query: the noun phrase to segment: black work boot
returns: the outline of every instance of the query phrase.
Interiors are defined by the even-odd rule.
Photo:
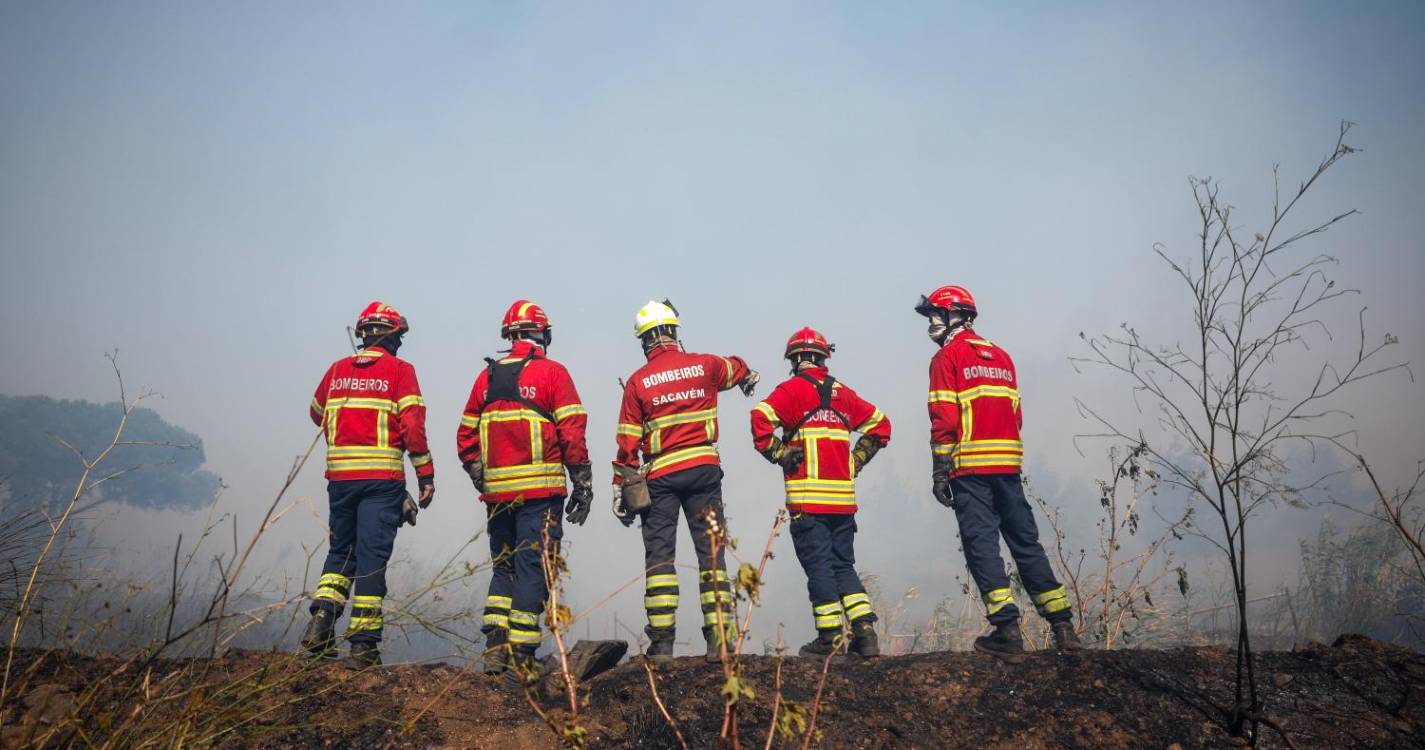
[[[839,655],[845,653],[845,644],[839,641],[843,640],[841,634],[837,631],[828,631],[819,633],[817,638],[802,646],[797,654],[802,657],[822,658],[832,654]]]
[[[508,629],[496,627],[486,634],[485,648],[483,654],[484,662],[483,673],[489,675],[497,675],[505,672],[508,667],[510,651],[508,644]]]
[[[509,649],[508,670],[505,674],[505,679],[512,685],[518,689],[523,689],[527,686],[532,689],[537,688],[541,673],[540,665],[535,656],[535,647],[525,646],[514,646]]]
[[[673,659],[673,655],[674,641],[672,637],[653,639],[644,654],[646,658],[656,663],[667,663]]]
[[[1067,621],[1051,622],[1051,630],[1057,650],[1062,652],[1079,651],[1083,649],[1083,645],[1075,631],[1071,622]]]
[[[873,622],[863,618],[852,624],[852,638],[849,649],[863,658],[871,658],[880,656],[877,634]]]
[[[378,644],[367,642],[352,642],[350,649],[350,653],[345,662],[348,667],[363,669],[381,665],[381,658]]]
[[[1025,658],[1022,635],[1019,629],[1018,620],[997,625],[991,633],[978,637],[974,642],[974,649],[983,653],[990,654],[1007,662],[1013,664],[1021,663]]]
[[[311,656],[324,659],[332,659],[336,657],[335,630],[335,623],[338,616],[333,611],[322,608],[313,613],[300,642],[302,647]]]
[[[706,663],[720,663],[722,659],[724,635],[726,635],[726,650],[730,656],[734,646],[735,639],[732,635],[732,631],[730,626],[725,630],[721,630],[716,626],[704,627],[704,633],[707,644],[707,651],[705,657]]]

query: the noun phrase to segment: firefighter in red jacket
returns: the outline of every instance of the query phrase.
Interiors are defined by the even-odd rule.
[[[822,334],[810,328],[802,328],[789,339],[783,356],[792,364],[792,375],[750,412],[754,446],[767,460],[782,467],[795,552],[806,574],[817,638],[799,649],[802,656],[823,656],[838,651],[844,618],[852,628],[851,651],[868,658],[879,655],[873,606],[855,569],[854,542],[856,523],[855,477],[890,439],[891,425],[885,414],[829,374],[826,363],[834,348]],[[862,433],[853,448],[851,437],[853,432]]]
[[[485,606],[482,630],[486,636],[485,672],[495,674],[515,665],[517,674],[528,670],[541,639],[540,620],[547,594],[542,555],[545,528],[555,545],[562,537],[561,506],[567,495],[567,521],[580,526],[586,521],[592,499],[592,474],[585,438],[587,414],[567,369],[546,356],[552,337],[551,323],[542,307],[520,299],[511,305],[502,321],[501,336],[511,342],[511,348],[500,360],[486,359],[487,367],[476,378],[457,432],[458,455],[486,506],[493,571]],[[566,469],[574,490],[570,493],[565,478]]]
[[[649,302],[636,314],[635,331],[648,361],[626,381],[618,425],[616,466],[630,472],[640,469],[640,451],[644,461],[640,481],[645,481],[651,505],[640,512],[645,553],[647,633],[651,642],[646,655],[660,660],[672,657],[679,589],[674,563],[679,509],[686,515],[698,561],[700,598],[708,661],[717,661],[724,642],[736,628],[730,621],[731,590],[721,549],[714,560],[708,522],[709,513],[720,526],[724,523],[719,457],[715,445],[718,438],[717,393],[739,386],[750,397],[759,377],[740,357],[687,353],[678,338],[679,322],[675,308],[666,302]],[[615,474],[614,512],[627,527],[636,515],[624,508],[622,476]],[[719,604],[724,618],[719,629]]]
[[[975,649],[1013,661],[1022,658],[1023,644],[1018,624],[1019,614],[1000,554],[999,540],[1002,535],[1016,564],[1022,582],[1040,615],[1050,622],[1056,645],[1062,651],[1082,648],[1072,626],[1071,603],[1064,587],[1058,582],[1039,540],[1035,519],[1024,494],[1020,475],[1023,452],[1021,437],[1022,414],[1015,367],[1008,353],[971,330],[978,311],[969,292],[958,286],[944,286],[921,298],[915,310],[929,319],[928,335],[939,348],[930,363],[928,407],[930,416],[934,496],[956,514],[968,569],[979,588],[993,632],[975,639]]]
[[[347,633],[353,663],[361,667],[380,664],[379,646],[383,628],[382,602],[386,592],[385,568],[392,553],[396,533],[403,520],[414,525],[416,509],[405,489],[403,458],[408,452],[419,482],[419,508],[428,507],[434,495],[434,468],[425,433],[426,410],[413,365],[395,356],[409,325],[395,308],[374,301],[361,312],[355,328],[364,348],[330,365],[311,401],[310,418],[326,432],[329,505],[329,549],[313,599],[310,622],[300,643],[311,654],[325,658],[335,655],[335,623],[352,593],[352,611]]]

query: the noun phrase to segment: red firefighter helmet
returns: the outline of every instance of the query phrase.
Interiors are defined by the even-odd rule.
[[[373,301],[366,306],[359,315],[356,327],[358,333],[371,328],[378,328],[399,334],[409,330],[408,322],[395,308],[379,301]]]
[[[806,352],[817,354],[823,357],[829,357],[836,348],[821,333],[809,327],[803,327],[792,335],[787,342],[784,357],[790,359],[797,353]]]
[[[948,313],[964,313],[973,318],[978,314],[973,297],[968,290],[960,286],[950,285],[940,287],[932,292],[927,296],[922,296],[915,309],[921,315],[928,316],[935,310],[943,310]]]
[[[517,300],[509,308],[503,318],[501,328],[501,337],[508,338],[516,333],[525,332],[538,332],[550,330],[551,326],[549,319],[544,310],[538,305],[527,300]]]

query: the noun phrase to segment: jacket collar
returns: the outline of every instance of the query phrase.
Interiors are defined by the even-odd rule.
[[[656,358],[666,353],[671,352],[681,351],[681,347],[676,343],[665,343],[656,346],[646,352],[646,359],[651,362]]]
[[[532,351],[535,358],[540,358],[545,356],[544,349],[528,340],[523,339],[513,342],[509,353],[505,358],[523,359],[531,355]]]

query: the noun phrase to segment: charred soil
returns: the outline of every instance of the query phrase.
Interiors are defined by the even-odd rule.
[[[357,671],[334,664],[316,664],[278,653],[246,652],[211,661],[159,661],[149,665],[67,654],[20,654],[16,671],[35,665],[20,694],[3,708],[5,747],[135,745],[241,748],[323,747],[344,748],[544,748],[560,744],[519,691],[502,678],[451,665],[400,665]],[[1022,664],[1010,665],[973,653],[937,653],[832,662],[821,703],[812,746],[870,748],[1216,748],[1241,744],[1223,731],[1234,654],[1218,647],[1032,655]],[[1425,655],[1356,636],[1258,656],[1266,715],[1298,748],[1425,748]],[[651,698],[647,673],[636,659],[581,685],[581,723],[590,748],[676,748],[673,732]],[[715,748],[723,717],[722,668],[691,657],[657,667],[659,694],[691,748]],[[770,727],[778,658],[744,657],[744,675],[756,694],[738,706],[742,746],[763,747]],[[821,673],[820,660],[789,658],[782,661],[782,699],[809,712]],[[1289,747],[1279,731],[1263,727],[1260,747]],[[567,702],[552,700],[540,704],[557,723],[566,718]],[[773,747],[801,747],[803,737],[776,737]]]

